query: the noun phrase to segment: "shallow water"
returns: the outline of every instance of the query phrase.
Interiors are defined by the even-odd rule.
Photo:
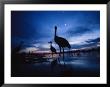
[[[38,63],[34,61],[34,63],[19,64],[18,68],[17,70],[13,70],[12,72],[16,72],[15,73],[11,75],[13,76],[23,76],[30,77],[30,76],[34,77],[32,76],[37,77],[57,77],[62,76],[60,77],[64,76],[62,77],[66,76],[73,77],[85,77],[87,76],[92,77],[90,76],[95,77],[100,76],[100,58],[96,56],[75,56],[71,57],[65,57],[63,62],[63,58],[61,57],[60,57],[56,60],[58,61],[53,64],[52,63],[51,64],[52,60],[51,58],[47,58],[47,61],[46,61],[39,63]],[[64,63],[65,60],[65,65]]]

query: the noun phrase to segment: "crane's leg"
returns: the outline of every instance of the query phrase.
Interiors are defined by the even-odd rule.
[[[61,58],[61,47],[59,47],[60,49],[59,55]]]
[[[52,59],[53,57],[53,51],[52,53]]]
[[[71,56],[71,52],[69,48],[69,56]]]
[[[64,64],[65,66],[64,54],[64,47],[63,49],[63,58]]]
[[[61,47],[59,45],[60,50],[58,60],[59,64],[60,63],[60,59],[59,59],[61,56]]]

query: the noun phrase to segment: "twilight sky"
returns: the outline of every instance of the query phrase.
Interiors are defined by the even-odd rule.
[[[12,11],[11,14],[11,37],[12,47],[14,47],[18,46],[21,41],[25,41],[24,42],[22,50],[23,51],[27,52],[31,51],[38,52],[45,51],[49,51],[49,46],[48,42],[51,41],[53,42],[53,46],[57,49],[58,49],[58,45],[54,43],[54,35],[55,29],[54,31],[54,26],[57,26],[57,35],[61,37],[63,37],[67,39],[71,45],[72,49],[84,48],[86,47],[95,46],[99,45],[100,41],[100,11]]]

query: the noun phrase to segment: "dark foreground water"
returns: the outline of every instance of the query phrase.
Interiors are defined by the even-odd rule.
[[[94,55],[90,56],[77,56],[69,57],[65,57],[65,66],[63,60],[62,56],[61,58],[58,59],[61,60],[53,63],[52,64],[52,60],[51,58],[47,58],[47,61],[41,62],[34,61],[34,62],[22,64],[19,64],[12,69],[11,75],[17,77],[96,77],[100,76],[100,58]]]

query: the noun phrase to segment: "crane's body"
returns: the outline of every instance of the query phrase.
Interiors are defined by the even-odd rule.
[[[66,47],[71,48],[71,47],[68,41],[64,38],[56,36],[54,39],[57,44],[61,47],[63,48]]]

